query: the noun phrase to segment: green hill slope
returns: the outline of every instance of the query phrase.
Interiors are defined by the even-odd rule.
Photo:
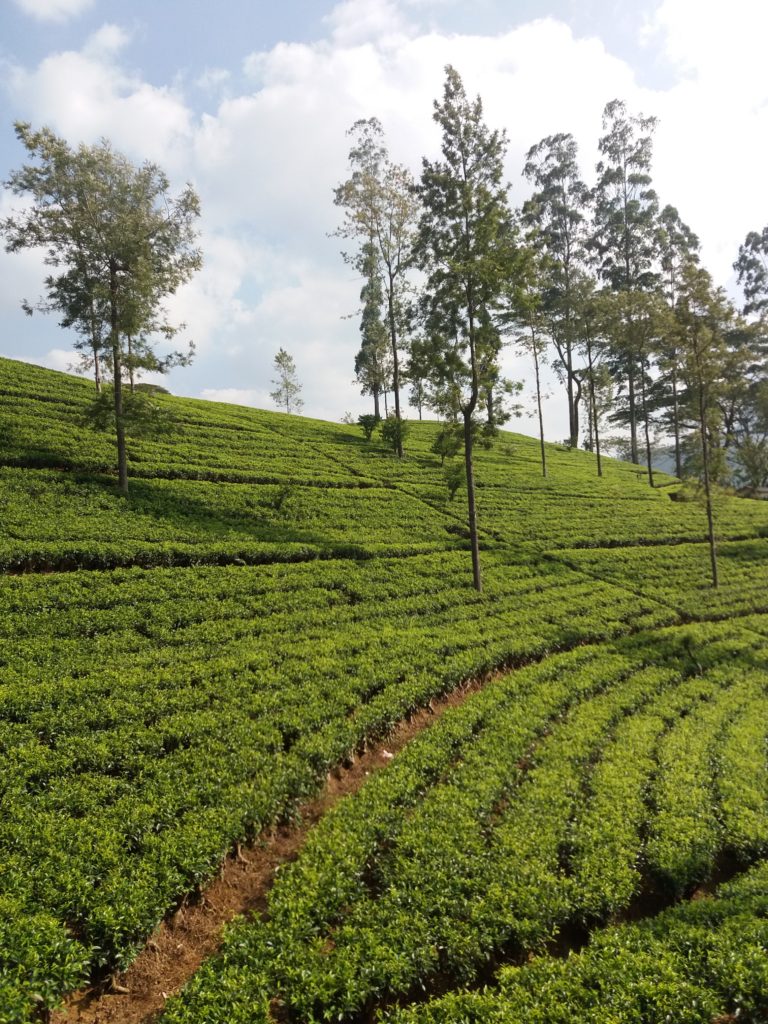
[[[522,679],[514,700],[543,736],[570,706],[585,703],[575,734],[595,737],[583,764],[592,768],[606,738],[631,709],[667,699],[641,669],[651,662],[681,686],[703,660],[708,678],[652,720],[672,724],[685,708],[736,686],[734,703],[724,697],[721,726],[765,701],[759,680],[768,634],[768,503],[722,498],[718,514],[724,585],[717,594],[707,588],[704,510],[694,502],[671,502],[672,480],[651,491],[630,465],[609,460],[599,480],[590,454],[550,446],[550,478],[540,478],[535,440],[510,433],[478,456],[477,475],[485,593],[472,590],[462,493],[449,502],[438,459],[429,452],[437,425],[415,423],[403,462],[352,427],[161,395],[177,426],[169,437],[129,442],[131,497],[116,496],[111,441],[83,425],[92,386],[80,379],[0,359],[0,755],[4,790],[0,840],[0,1003],[8,1021],[21,1021],[91,975],[126,966],[164,913],[213,874],[226,850],[292,811],[340,761],[430,698],[494,667],[563,663],[562,681],[548,704]],[[368,990],[348,974],[363,953],[353,929],[349,957],[338,969],[364,1002],[412,985],[435,964],[385,971]],[[604,686],[582,670],[577,647],[619,671],[615,703],[593,704]],[[511,938],[496,909],[492,927],[478,919],[472,927],[492,937],[471,947],[482,952]],[[294,994],[302,1013],[352,1013],[351,1004],[318,1005],[320,980],[316,992]],[[725,829],[682,883],[683,887],[732,841]],[[313,935],[338,927],[338,907],[323,918],[324,896],[318,895]],[[552,824],[553,863],[572,873],[561,832]],[[722,645],[722,627],[687,623],[736,617],[734,646]],[[476,805],[462,805],[469,821],[487,822],[489,793]],[[763,832],[754,828],[742,846],[747,860],[760,854]],[[557,929],[573,910],[568,897],[541,927]],[[440,782],[459,755],[451,745],[443,766],[418,791]],[[291,987],[275,973],[256,974],[254,985]],[[420,825],[426,871],[435,834]],[[662,726],[647,755],[662,758]],[[711,664],[690,652],[714,643]],[[426,913],[422,943],[437,944]],[[636,810],[637,829],[647,831],[642,809]],[[499,768],[503,792],[512,780]]]

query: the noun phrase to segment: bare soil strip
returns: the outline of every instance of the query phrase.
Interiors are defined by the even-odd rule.
[[[252,843],[227,856],[216,879],[194,901],[186,902],[158,926],[131,967],[105,984],[72,994],[62,1010],[50,1014],[50,1024],[146,1024],[158,1018],[168,997],[178,992],[205,960],[219,949],[224,926],[241,913],[263,914],[277,867],[296,858],[312,826],[343,797],[359,790],[369,776],[384,767],[415,736],[447,711],[502,673],[495,672],[457,688],[399,724],[383,741],[370,746],[350,763],[331,772],[319,796],[300,807],[300,824],[277,826],[265,831]]]

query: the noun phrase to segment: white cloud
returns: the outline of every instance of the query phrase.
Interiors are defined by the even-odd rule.
[[[655,111],[661,117],[656,142],[656,181],[665,201],[671,201],[702,239],[704,262],[722,284],[732,277],[731,265],[748,230],[759,229],[768,219],[768,201],[765,197],[765,169],[768,164],[768,81],[764,66],[764,43],[768,30],[768,6],[749,0],[734,0],[726,6],[692,0],[662,0],[646,26],[645,41],[660,44],[667,58],[681,74],[678,83],[655,97]]]
[[[204,388],[200,393],[199,397],[209,401],[248,406],[263,407],[268,400],[268,394],[257,389],[237,388]]]
[[[25,13],[41,21],[61,22],[78,15],[93,6],[95,0],[15,0],[16,5]]]
[[[83,56],[91,60],[99,60],[112,59],[118,51],[125,47],[131,39],[130,34],[121,27],[114,24],[106,23],[87,39],[82,51]]]
[[[80,51],[66,51],[49,55],[33,70],[15,67],[8,73],[6,87],[12,106],[35,124],[46,124],[72,142],[92,142],[108,136],[116,146],[138,159],[154,159],[176,168],[183,159],[180,149],[190,134],[191,113],[182,97],[173,88],[152,86],[120,66],[116,59],[119,50],[127,44],[130,36],[119,26],[106,24],[88,38]]]
[[[202,90],[212,92],[222,89],[228,84],[231,78],[231,74],[229,70],[222,68],[206,68],[204,72],[195,81],[195,85]]]
[[[592,180],[602,108],[612,97],[624,98],[632,111],[660,115],[653,177],[663,202],[673,202],[703,239],[705,263],[724,281],[745,231],[767,221],[763,181],[768,154],[768,86],[759,52],[768,28],[768,9],[747,0],[735,0],[727,9],[689,0],[662,0],[648,24],[647,37],[681,73],[678,81],[666,90],[640,89],[631,66],[609,53],[598,38],[576,38],[565,23],[545,17],[493,37],[419,30],[414,20],[425,5],[412,0],[342,0],[326,19],[327,36],[313,43],[284,42],[250,55],[242,64],[250,86],[237,95],[234,76],[225,68],[207,69],[193,84],[220,99],[205,115],[197,116],[179,87],[152,85],[124,66],[122,53],[130,38],[120,26],[105,25],[78,50],[50,54],[35,68],[14,70],[8,87],[16,116],[48,124],[74,142],[106,135],[133,157],[158,159],[177,185],[189,177],[202,195],[204,270],[168,302],[173,318],[186,321],[200,351],[194,367],[172,374],[172,391],[241,396],[230,400],[267,405],[272,358],[280,345],[295,357],[308,413],[337,419],[345,408],[357,413],[369,404],[351,383],[353,360],[359,341],[357,321],[340,319],[357,307],[360,283],[339,258],[340,240],[327,237],[340,220],[331,191],[347,175],[348,128],[357,118],[378,116],[385,127],[392,157],[418,171],[422,155],[437,157],[440,139],[432,117],[432,101],[441,95],[445,63],[457,66],[471,95],[482,94],[488,124],[508,129],[507,168],[515,204],[528,192],[520,173],[526,150],[546,134],[571,131],[580,143],[584,178]],[[0,278],[0,310],[23,275],[26,295],[40,292],[26,283],[39,264],[30,259],[10,289],[8,273],[21,257],[5,257]],[[567,431],[559,397],[548,404],[549,435],[561,439]],[[507,362],[514,376],[527,371],[510,353]]]

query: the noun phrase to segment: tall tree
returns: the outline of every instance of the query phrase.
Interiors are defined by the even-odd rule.
[[[738,257],[734,264],[734,268],[737,272],[739,282],[744,289],[745,301],[744,311],[745,315],[755,314],[762,317],[768,314],[768,225],[759,232],[753,231],[748,233],[744,243],[740,246]]]
[[[364,244],[361,250],[361,261],[360,266],[364,279],[360,295],[362,306],[360,326],[361,346],[355,361],[355,373],[363,394],[371,394],[374,400],[374,414],[377,420],[381,419],[380,397],[388,388],[391,379],[388,336],[382,317],[383,297],[379,265],[375,245],[370,241]]]
[[[515,273],[516,251],[512,219],[507,198],[508,187],[503,182],[503,160],[506,144],[505,134],[485,126],[481,99],[469,100],[458,72],[448,65],[442,102],[435,101],[433,117],[442,130],[442,160],[424,160],[419,190],[423,211],[420,219],[416,252],[418,264],[427,276],[425,291],[425,316],[427,332],[435,344],[431,375],[438,385],[453,392],[463,421],[465,465],[474,586],[482,590],[473,466],[473,422],[483,387],[492,383],[498,371],[498,358],[502,341],[496,320],[506,283]]]
[[[719,583],[713,507],[713,459],[712,442],[720,427],[718,393],[722,386],[724,370],[728,357],[726,335],[734,326],[735,312],[722,291],[713,287],[711,277],[705,270],[690,265],[682,271],[676,308],[681,372],[687,388],[690,417],[696,425],[700,454],[701,476],[705,497],[712,580],[715,589]]]
[[[674,310],[677,299],[681,276],[684,269],[699,262],[699,239],[682,220],[676,208],[667,204],[659,215],[657,235],[661,272],[661,286],[670,308]],[[654,384],[655,404],[667,410],[666,421],[672,432],[676,474],[678,478],[683,476],[680,411],[680,387],[677,348],[677,333],[672,331],[665,334],[660,340],[658,355],[659,376]]]
[[[380,268],[392,365],[392,384],[396,420],[401,421],[400,398],[400,357],[407,291],[406,273],[410,264],[418,209],[412,177],[406,168],[391,162],[385,145],[382,126],[376,118],[356,121],[349,132],[355,141],[349,155],[351,177],[335,189],[334,202],[344,210],[344,222],[336,234],[361,240],[362,250],[348,259],[362,270],[364,263],[374,254]],[[397,454],[402,457],[402,443],[398,441]]]
[[[420,422],[423,417],[423,407],[428,404],[428,384],[430,360],[428,343],[424,337],[418,335],[411,338],[408,347],[408,359],[402,376],[411,386],[409,398],[411,405],[417,408]]]
[[[519,350],[531,357],[534,369],[535,399],[539,433],[542,476],[547,478],[547,465],[543,415],[543,394],[541,372],[547,361],[547,349],[548,339],[546,333],[549,321],[542,309],[544,302],[541,282],[545,279],[548,259],[541,246],[537,244],[539,237],[536,232],[531,232],[526,239],[526,245],[520,249],[520,262],[517,279],[508,283],[507,295],[508,307],[505,311],[504,319],[515,326],[516,332],[514,340]]]
[[[574,305],[576,332],[586,358],[587,404],[588,408],[587,447],[596,454],[596,467],[598,478],[603,476],[600,431],[601,418],[610,405],[611,391],[611,377],[605,362],[606,346],[604,341],[605,331],[605,296],[596,292],[594,278],[582,273],[574,283]]]
[[[590,203],[590,191],[579,175],[577,143],[571,135],[562,133],[546,137],[528,151],[523,173],[534,184],[534,193],[524,205],[522,212],[524,222],[535,230],[538,244],[547,258],[541,267],[542,314],[548,319],[548,331],[557,352],[555,368],[567,388],[570,445],[577,448],[579,433],[579,408],[582,391],[582,373],[575,363],[578,341],[574,328],[574,282],[584,261],[587,221]]]
[[[648,481],[654,487],[651,434],[653,404],[652,393],[654,382],[652,367],[662,339],[674,330],[672,313],[659,292],[646,292],[635,290],[624,290],[605,294],[603,305],[605,312],[605,328],[611,340],[613,360],[631,371],[635,388],[635,419],[637,427],[642,425]]]
[[[136,167],[106,141],[73,149],[47,127],[35,132],[28,123],[17,122],[16,134],[32,161],[11,175],[7,185],[15,194],[30,198],[30,205],[1,223],[9,252],[37,246],[46,249],[46,262],[62,271],[46,280],[49,299],[55,303],[60,297],[76,294],[80,304],[90,292],[100,317],[106,317],[107,343],[113,378],[113,423],[117,446],[119,488],[125,496],[128,492],[126,421],[123,394],[125,341],[129,333],[157,331],[171,337],[177,330],[165,320],[162,302],[201,266],[201,254],[196,245],[195,221],[200,213],[198,196],[189,184],[175,199],[169,194],[169,180],[158,166],[148,162]],[[74,311],[68,305],[58,306],[67,315]]]
[[[652,136],[656,125],[656,118],[629,115],[623,101],[613,100],[606,105],[603,114],[603,135],[598,143],[602,158],[597,165],[598,178],[594,191],[594,233],[590,245],[596,259],[598,274],[614,292],[651,290],[656,284],[657,228],[658,199],[651,185]],[[627,357],[638,347],[630,336],[635,328],[629,317],[622,325],[616,356],[616,372],[626,381],[627,399],[627,424],[629,428],[631,460],[638,463],[637,366]]]
[[[295,363],[293,357],[281,347],[275,357],[274,362],[274,369],[277,376],[270,381],[276,386],[274,391],[270,392],[270,396],[277,405],[285,408],[286,414],[299,413],[303,407],[303,401],[300,396],[302,386],[298,379]]]

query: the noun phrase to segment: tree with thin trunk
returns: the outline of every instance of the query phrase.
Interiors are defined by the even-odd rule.
[[[442,102],[434,101],[434,119],[442,130],[442,159],[431,161],[424,158],[419,193],[423,209],[419,224],[416,252],[417,263],[427,276],[424,301],[425,330],[434,344],[430,374],[438,391],[454,395],[463,423],[468,512],[474,585],[479,592],[482,588],[474,478],[473,437],[481,390],[495,379],[502,340],[497,321],[506,283],[514,276],[517,262],[515,235],[503,177],[503,159],[506,146],[505,134],[485,126],[481,99],[469,100],[458,72],[448,65]]]
[[[597,476],[603,477],[600,425],[602,415],[610,405],[611,377],[605,362],[606,346],[604,340],[604,295],[597,292],[593,278],[583,273],[578,276],[573,285],[575,330],[586,359],[586,370],[589,450],[595,451]]]
[[[557,353],[555,369],[567,389],[570,446],[576,448],[579,440],[579,409],[582,392],[582,370],[577,364],[578,339],[575,332],[574,289],[578,275],[584,263],[590,200],[589,189],[579,176],[577,144],[572,135],[560,133],[543,139],[528,151],[523,173],[534,186],[534,192],[521,209],[523,222],[535,233],[538,246],[546,258],[541,265],[541,309],[548,322],[547,330]]]
[[[298,380],[294,359],[288,352],[281,347],[275,357],[274,362],[274,369],[277,376],[270,381],[276,386],[274,391],[270,392],[270,396],[277,405],[285,410],[287,414],[299,413],[303,407],[303,401],[300,396],[303,387]]]
[[[713,588],[718,588],[719,582],[713,504],[713,464],[712,440],[720,428],[717,398],[723,381],[724,369],[728,357],[726,335],[732,329],[736,313],[721,289],[715,289],[708,271],[689,265],[682,272],[675,312],[678,326],[678,338],[681,372],[687,388],[689,414],[696,427],[700,452],[701,477],[704,491]]]
[[[748,233],[744,243],[740,246],[738,257],[733,266],[737,272],[739,284],[743,287],[745,297],[744,314],[748,316],[752,314],[762,317],[768,316],[768,225],[759,232],[753,231]]]
[[[194,223],[200,212],[198,196],[189,184],[175,199],[169,193],[169,180],[157,165],[148,162],[136,167],[106,141],[73,149],[47,127],[35,132],[28,123],[16,122],[16,134],[32,161],[12,174],[6,185],[17,195],[29,197],[31,205],[1,222],[8,251],[43,247],[48,264],[62,270],[46,282],[49,299],[55,302],[60,295],[77,293],[79,302],[91,293],[107,340],[105,346],[113,377],[113,405],[112,428],[116,435],[119,488],[123,496],[128,494],[126,414],[123,392],[126,336],[148,334],[158,331],[169,338],[178,330],[166,321],[162,305],[164,298],[189,279],[202,263]],[[67,291],[56,291],[68,276]],[[71,307],[59,306],[66,315],[72,312]]]
[[[377,261],[384,297],[386,329],[388,333],[392,368],[392,385],[395,418],[401,422],[400,396],[401,380],[400,354],[408,293],[406,274],[411,262],[418,208],[412,177],[406,168],[391,162],[385,145],[382,126],[376,118],[357,121],[349,131],[355,141],[349,155],[352,176],[334,190],[334,202],[344,210],[344,222],[336,233],[342,237],[362,239],[361,252],[344,258],[359,268],[373,255]],[[398,441],[397,454],[403,457],[402,442]]]
[[[532,358],[534,371],[536,414],[538,419],[542,476],[546,478],[548,474],[544,433],[543,410],[543,395],[541,369],[546,364],[548,339],[545,331],[551,322],[543,310],[543,283],[545,279],[548,257],[541,246],[536,244],[540,236],[533,232],[526,240],[526,245],[522,250],[517,280],[508,283],[508,306],[504,314],[505,321],[515,325],[517,330],[514,340],[519,350]]]
[[[660,259],[662,291],[671,310],[675,308],[681,274],[685,266],[699,264],[699,240],[689,227],[683,222],[675,206],[666,205],[659,215],[657,231],[657,241]],[[666,422],[672,433],[676,476],[681,479],[683,472],[680,412],[681,399],[678,361],[676,347],[676,332],[672,331],[661,337],[658,356],[660,375],[654,383],[655,404],[666,410]]]
[[[658,199],[651,185],[652,136],[656,125],[656,118],[629,115],[623,101],[613,100],[606,105],[603,114],[604,135],[598,143],[602,158],[597,165],[598,180],[594,190],[594,233],[589,245],[595,257],[599,277],[615,292],[652,290],[656,285],[655,263],[658,251],[657,225]],[[624,362],[622,357],[636,349],[636,343],[631,337],[634,325],[630,315],[621,326],[621,332],[625,337],[617,339],[614,372],[626,385],[626,414],[623,418],[629,428],[631,461],[638,464],[638,382],[635,361]]]
[[[387,331],[382,319],[383,297],[379,265],[374,242],[370,240],[361,249],[361,265],[364,281],[360,295],[362,306],[360,326],[361,346],[355,360],[356,381],[361,385],[361,393],[372,395],[374,402],[374,414],[377,420],[381,420],[380,398],[387,390],[391,376],[390,367],[391,361]]]
[[[668,339],[674,330],[673,316],[662,295],[657,292],[624,290],[604,293],[602,301],[604,331],[608,337],[613,364],[623,366],[635,382],[635,418],[637,427],[642,428],[648,479],[650,486],[654,486],[651,434],[654,406],[652,399],[655,382],[653,372],[656,355],[664,339]]]

